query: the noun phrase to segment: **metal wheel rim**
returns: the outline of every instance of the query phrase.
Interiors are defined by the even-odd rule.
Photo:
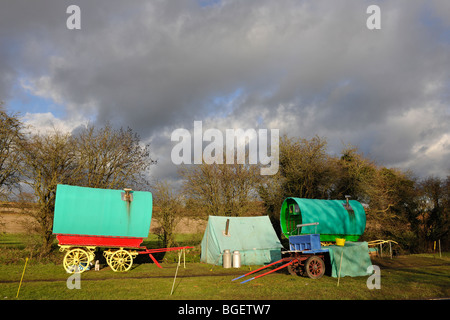
[[[90,261],[89,255],[84,249],[76,248],[75,249],[69,250],[66,254],[64,258],[63,265],[65,269],[68,273],[81,273],[85,271],[89,265]]]
[[[321,258],[316,257],[312,257],[308,259],[306,266],[307,273],[310,278],[318,279],[319,278],[323,275],[325,271],[325,267],[323,262]]]

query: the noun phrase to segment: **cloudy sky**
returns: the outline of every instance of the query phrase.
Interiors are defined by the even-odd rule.
[[[141,135],[142,140],[151,143],[152,156],[159,161],[152,174],[159,179],[176,179],[176,167],[171,163],[170,153],[175,143],[169,139],[176,127],[193,130],[194,120],[203,121],[203,128],[279,129],[281,134],[306,138],[317,135],[327,139],[329,153],[339,153],[344,144],[352,144],[381,165],[413,170],[418,176],[434,175],[444,177],[450,173],[450,1],[378,0],[305,1],[295,0],[173,0],[167,1],[81,0],[0,0],[0,97],[10,112],[19,112],[25,122],[42,131],[52,126],[69,131],[89,122],[101,125],[107,122],[132,129]],[[381,10],[381,30],[371,30],[366,27],[368,5],[377,4]],[[65,23],[70,16],[65,10],[73,3],[81,8],[81,30],[69,30]]]

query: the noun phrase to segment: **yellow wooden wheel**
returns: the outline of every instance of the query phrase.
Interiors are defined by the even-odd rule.
[[[123,272],[128,271],[131,267],[133,263],[133,257],[132,255],[129,251],[121,249],[112,253],[107,260],[109,265],[113,271],[118,272]]]
[[[81,273],[85,271],[89,266],[91,260],[91,256],[86,250],[79,248],[75,248],[68,251],[65,256],[63,261],[63,265],[65,269],[68,273]]]

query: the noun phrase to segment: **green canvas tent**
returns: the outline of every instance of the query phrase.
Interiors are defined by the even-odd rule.
[[[268,216],[248,217],[235,217],[209,216],[209,218],[201,244],[201,261],[207,263],[217,265],[222,265],[222,257],[224,250],[228,249],[232,254],[236,250],[240,252],[242,265],[261,265],[281,259],[281,251],[282,245],[275,232]]]

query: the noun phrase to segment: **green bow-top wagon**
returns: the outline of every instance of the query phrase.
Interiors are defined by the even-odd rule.
[[[315,233],[320,234],[320,241],[325,242],[334,242],[338,238],[346,239],[348,241],[357,241],[363,235],[366,225],[366,216],[364,208],[360,202],[353,200],[325,200],[288,197],[283,202],[280,213],[280,223],[283,234],[287,237],[294,235],[299,235]]]
[[[346,199],[347,200],[329,200],[311,199],[288,197],[283,202],[280,213],[280,221],[282,232],[289,240],[291,249],[298,246],[302,247],[304,241],[309,245],[315,241],[315,247],[323,251],[327,251],[329,247],[321,248],[321,242],[329,244],[343,239],[355,243],[361,237],[365,230],[366,222],[366,216],[363,205],[358,201]],[[303,247],[300,254],[295,250],[289,252],[292,265],[289,266],[291,274],[300,273],[302,269],[312,272],[313,277],[320,277],[325,272],[324,253],[322,252],[307,259],[303,267],[304,253],[312,252],[313,250],[302,251]],[[311,262],[309,259],[316,259]],[[298,245],[294,242],[299,242]]]
[[[150,258],[159,266],[151,253],[183,249],[188,247],[156,249],[151,249],[141,246],[144,238],[148,237],[152,215],[152,193],[142,191],[134,191],[130,189],[114,190],[64,185],[57,185],[53,226],[53,232],[56,236],[61,251],[66,251],[63,264],[67,272],[82,272],[88,269],[95,256],[94,252],[98,248],[102,248],[107,264],[115,271],[127,271],[131,268],[133,261],[137,254],[149,254]]]
[[[283,252],[284,257],[280,260],[236,278],[232,280],[237,280],[273,265],[283,263],[280,267],[241,282],[244,283],[266,275],[283,268],[288,268],[289,273],[297,275],[304,274],[313,279],[317,279],[323,276],[325,272],[325,264],[324,260],[326,256],[330,257],[331,265],[337,265],[331,261],[337,251],[343,252],[345,247],[329,246],[322,247],[322,242],[329,244],[340,239],[351,241],[348,255],[355,255],[351,257],[361,262],[355,264],[364,269],[365,264],[371,263],[364,246],[356,243],[365,231],[366,217],[363,205],[357,201],[347,199],[343,200],[324,200],[287,197],[282,204],[280,214],[280,224],[282,232],[289,240],[289,250]],[[330,255],[330,251],[335,252]],[[346,264],[351,266],[351,262]],[[342,255],[339,260],[342,261]]]

